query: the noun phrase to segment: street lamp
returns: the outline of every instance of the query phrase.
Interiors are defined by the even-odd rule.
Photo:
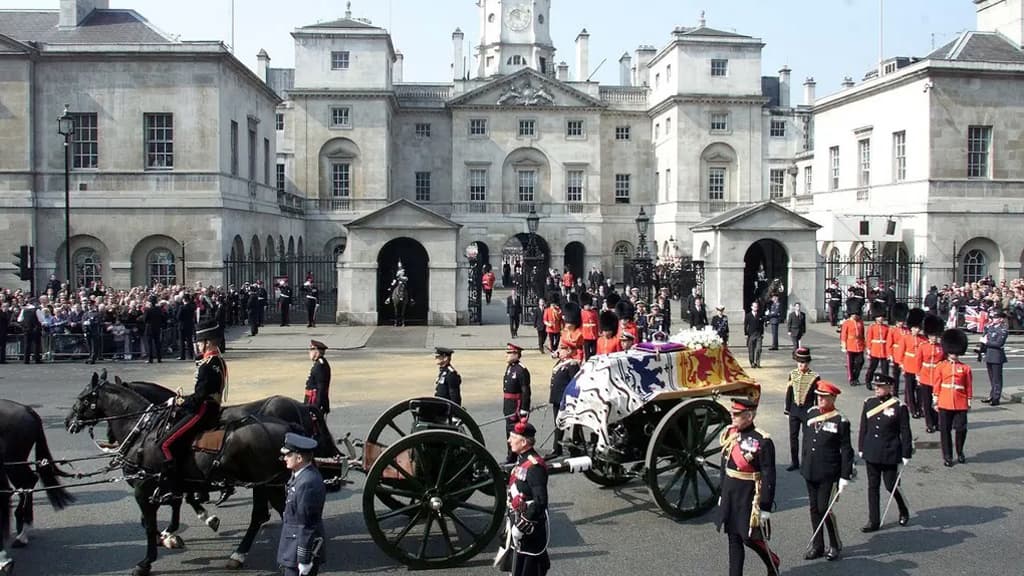
[[[647,236],[650,220],[642,206],[635,222],[639,238],[632,265],[632,283],[639,290],[641,298],[649,302],[651,298],[651,287],[652,265],[650,253],[647,246]]]
[[[537,231],[539,227],[540,216],[536,212],[535,208],[532,204],[530,211],[526,219],[529,234],[527,244],[524,249],[523,262],[523,276],[525,280],[524,303],[528,311],[526,317],[528,321],[532,321],[535,313],[539,297],[538,285],[539,283],[538,268],[543,261],[544,257],[537,242]]]
[[[64,137],[64,170],[65,204],[64,210],[65,214],[65,271],[67,284],[70,290],[72,285],[71,266],[70,223],[70,155],[71,149],[70,144],[75,131],[75,120],[69,112],[69,105],[66,104],[62,114],[57,120],[58,126],[58,133]]]

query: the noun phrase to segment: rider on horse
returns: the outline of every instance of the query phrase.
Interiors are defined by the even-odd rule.
[[[201,357],[197,364],[195,387],[193,394],[183,397],[170,399],[169,404],[178,406],[174,415],[175,422],[159,446],[165,459],[158,489],[153,499],[163,502],[178,497],[182,494],[181,480],[184,474],[182,463],[193,440],[206,429],[211,428],[219,421],[221,404],[227,385],[227,367],[218,347],[219,327],[213,319],[202,322],[196,332],[195,341],[197,357]]]

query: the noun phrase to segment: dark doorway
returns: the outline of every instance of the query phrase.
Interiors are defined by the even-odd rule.
[[[493,266],[490,257],[490,253],[488,245],[481,241],[478,240],[473,243],[476,245],[478,252],[477,258],[483,270]],[[496,275],[500,273],[500,271],[496,271]]]
[[[788,307],[786,295],[789,289],[788,282],[788,264],[789,260],[787,252],[783,245],[776,240],[768,239],[763,239],[751,244],[746,253],[744,259],[744,309],[749,310],[750,303],[755,300],[768,301],[770,289],[773,284],[782,286],[780,301],[784,310]]]
[[[564,266],[570,270],[575,278],[585,277],[585,248],[582,243],[575,241],[569,243],[565,246],[564,257]]]
[[[407,325],[424,325],[428,324],[429,308],[429,257],[426,250],[418,241],[405,237],[390,240],[380,251],[378,257],[377,289],[378,325],[392,325],[395,319],[394,308],[390,303],[384,303],[390,296],[389,288],[397,270],[400,259],[408,279],[407,285],[409,301],[407,306],[405,320]]]

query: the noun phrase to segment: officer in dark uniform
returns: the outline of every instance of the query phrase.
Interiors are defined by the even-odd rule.
[[[326,489],[321,474],[313,462],[313,453],[318,443],[311,438],[288,432],[281,453],[286,466],[292,475],[286,485],[286,501],[282,519],[282,526],[277,555],[277,562],[282,567],[284,576],[315,576],[325,558],[324,531],[322,517],[326,496]]]
[[[260,328],[264,326],[264,322],[265,310],[268,304],[268,293],[263,283],[263,280],[257,280],[257,286],[254,293],[256,297],[257,303],[256,312],[257,310],[257,322]]]
[[[507,365],[503,380],[503,414],[505,418],[506,436],[508,437],[522,412],[529,412],[531,404],[530,372],[520,363],[523,348],[512,343],[507,343],[506,351],[506,361]],[[508,463],[515,463],[515,455],[510,448],[507,458]]]
[[[290,309],[293,294],[292,289],[288,284],[287,278],[282,280],[278,290],[278,297],[277,299],[281,316],[281,322],[280,327],[289,326],[290,322]]]
[[[778,573],[780,558],[769,549],[767,542],[770,537],[770,515],[774,506],[775,476],[775,447],[769,435],[754,426],[757,403],[747,399],[734,399],[731,406],[732,424],[721,436],[722,453],[722,469],[726,470],[721,480],[717,527],[729,536],[729,576],[742,576],[745,557],[745,546],[754,551],[766,566],[770,575]]]
[[[547,463],[536,453],[535,444],[536,428],[525,419],[516,423],[510,432],[508,443],[516,465],[509,475],[508,500],[509,521],[507,529],[513,551],[510,564],[504,563],[501,569],[511,572],[512,576],[544,576],[550,568],[550,561],[547,550],[548,542],[548,495],[547,488],[548,476]]]
[[[311,279],[308,278],[302,289],[305,293],[305,297],[307,313],[307,327],[315,327],[317,306],[319,305],[319,288],[313,283]]]
[[[446,347],[435,347],[435,358],[439,371],[434,396],[439,398],[443,398],[461,406],[462,402],[461,393],[461,385],[462,381],[461,376],[451,364],[451,360],[454,350]]]
[[[825,290],[826,299],[829,312],[829,321],[832,327],[836,327],[840,319],[840,309],[842,302],[842,292],[839,286],[838,280],[833,279],[830,287]]]
[[[563,453],[561,442],[565,432],[557,427],[557,416],[566,388],[580,370],[580,363],[574,356],[574,350],[569,342],[563,338],[557,351],[558,361],[553,368],[550,384],[549,402],[553,418],[556,422],[553,443],[553,451],[544,458],[550,459],[561,457]]]
[[[258,330],[261,325],[263,314],[263,307],[265,304],[265,295],[263,300],[260,299],[259,292],[262,288],[253,287],[249,292],[247,301],[248,317],[250,328],[250,335],[254,336],[258,334]]]
[[[804,437],[801,464],[801,473],[805,480],[808,492],[812,531],[821,524],[823,516],[833,500],[833,492],[838,489],[838,494],[843,491],[852,474],[854,457],[851,441],[850,421],[835,408],[835,399],[840,393],[839,387],[824,380],[819,380],[816,392],[818,404],[807,411],[804,424]],[[829,561],[838,560],[842,547],[834,512],[830,512],[824,522],[824,529],[817,531],[805,556],[808,561],[825,555]],[[829,550],[824,550],[824,533],[826,529],[829,537]]]
[[[808,409],[815,405],[816,399],[815,391],[820,376],[809,367],[812,360],[810,349],[802,346],[793,352],[793,360],[797,362],[797,367],[790,372],[786,392],[784,413],[789,419],[789,433],[791,464],[787,467],[787,471],[794,471],[800,469],[800,453],[799,434]]]
[[[991,387],[990,397],[981,400],[981,402],[995,406],[1000,405],[1003,382],[1003,366],[1007,361],[1004,346],[1008,337],[1008,331],[1005,325],[1005,314],[996,307],[990,315],[990,324],[986,326],[982,342],[985,346],[985,361]]]
[[[322,415],[327,415],[330,411],[329,391],[331,379],[331,368],[325,357],[325,353],[328,348],[324,343],[316,340],[310,340],[309,353],[310,359],[313,363],[305,385],[305,392],[304,401],[306,405],[316,407]]]
[[[909,512],[904,499],[896,483],[899,464],[907,465],[912,455],[912,439],[909,410],[892,393],[894,379],[884,374],[875,374],[875,396],[865,399],[859,431],[858,453],[865,460],[868,479],[868,503],[869,521],[860,531],[867,533],[874,532],[880,528],[879,504],[880,484],[883,479],[887,490],[892,492],[899,510],[899,525],[906,526],[909,520]]]

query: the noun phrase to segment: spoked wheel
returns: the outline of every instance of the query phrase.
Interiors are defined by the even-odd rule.
[[[649,491],[661,509],[673,518],[686,519],[701,515],[716,504],[721,479],[719,437],[731,421],[724,407],[714,400],[702,398],[688,401],[673,408],[660,421],[651,439],[646,456],[646,480]]]
[[[504,474],[495,459],[482,444],[467,436],[452,431],[429,430],[406,436],[393,444],[379,456],[368,473],[363,494],[363,514],[369,533],[380,549],[399,562],[414,569],[435,569],[457,565],[473,557],[491,542],[501,525],[505,514]],[[389,502],[402,501],[402,507],[393,508]]]

